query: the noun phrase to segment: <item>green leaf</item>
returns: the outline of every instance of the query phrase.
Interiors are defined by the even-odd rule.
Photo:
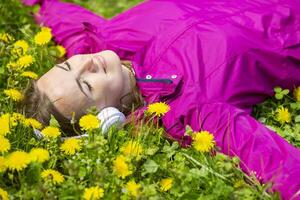
[[[174,155],[177,151],[176,150],[178,149],[179,145],[177,141],[176,141],[174,142],[173,142],[171,146],[169,146],[165,145],[162,150],[162,152],[166,153],[167,154],[167,158],[169,158]]]
[[[146,196],[150,196],[155,197],[154,195],[158,194],[157,193],[156,186],[157,188],[156,184],[148,184],[150,185],[145,185],[145,187],[143,189],[143,194]],[[152,200],[156,199],[160,199],[158,198],[148,198],[150,199],[154,199]]]
[[[190,126],[188,125],[186,125],[185,130],[185,134],[188,135],[192,135],[193,131],[194,132]]]
[[[285,95],[287,95],[289,93],[289,89],[284,89],[281,93]]]
[[[91,106],[91,107],[87,109],[87,112],[94,115],[97,115],[99,112],[96,106]]]
[[[0,68],[0,74],[4,74],[5,72],[4,68]]]
[[[150,156],[155,154],[159,149],[159,147],[155,146],[150,146],[152,147],[148,147],[145,151],[145,154],[147,155],[151,155]]]
[[[300,110],[300,102],[294,102],[296,103],[291,103],[290,106],[291,108],[296,110]]]
[[[282,91],[281,87],[278,86],[274,88],[274,90],[276,93],[280,93]]]
[[[196,168],[193,168],[189,170],[189,174],[191,174],[195,180],[196,179],[197,179],[201,177],[201,175],[202,177],[204,173],[207,173],[202,170],[204,168],[200,168],[202,169],[200,170]]]
[[[183,195],[183,196],[178,199],[182,200],[186,200],[197,199],[198,198],[200,194],[195,192],[190,192],[192,193],[187,193]]]
[[[202,167],[203,168],[200,168],[199,172],[199,176],[203,177],[207,177],[209,173],[208,170]]]
[[[297,103],[291,103],[290,106],[292,109],[296,109],[297,107]]]
[[[233,163],[235,164],[239,164],[240,162],[240,161],[239,157],[235,156],[232,158]]]
[[[51,117],[49,125],[51,126],[60,128],[60,126],[58,122],[52,114],[51,113]]]
[[[78,174],[78,175],[80,178],[84,178],[86,176],[87,172],[86,168],[82,167],[81,166]]]
[[[278,131],[276,128],[276,127],[269,125],[267,125],[265,126],[275,132],[279,132]]]
[[[57,55],[57,51],[53,49],[51,49],[50,48],[49,53],[51,56],[56,56]]]
[[[295,122],[300,122],[300,115],[297,115],[295,118]]]
[[[281,93],[276,93],[275,96],[276,99],[281,100],[283,98],[283,94]]]
[[[35,5],[33,8],[33,13],[38,13],[40,9],[40,5]]]
[[[232,166],[233,167],[231,163],[226,163],[223,165],[225,170],[228,171],[232,170]]]
[[[267,119],[264,117],[260,117],[258,120],[263,123],[266,123]]]
[[[151,173],[149,174],[155,173],[158,169],[159,165],[153,160],[149,159],[151,160],[148,160],[144,163],[143,168],[144,172],[143,170],[142,175],[143,176],[146,174]]]
[[[41,165],[41,164],[34,162],[32,163],[31,163],[28,169],[27,169],[25,178],[27,183],[30,185],[32,185],[38,182],[40,177]]]

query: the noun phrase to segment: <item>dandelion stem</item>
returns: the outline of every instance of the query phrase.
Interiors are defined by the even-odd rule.
[[[224,180],[224,181],[228,181],[227,180],[225,177],[218,173],[212,170],[199,162],[192,157],[185,153],[182,153],[185,157],[189,159],[199,166],[205,169],[211,173]]]

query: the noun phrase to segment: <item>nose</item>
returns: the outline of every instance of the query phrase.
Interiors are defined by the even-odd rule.
[[[100,67],[98,63],[95,61],[94,57],[92,57],[91,62],[91,63],[88,68],[88,71],[92,73],[95,73],[99,71],[99,67]]]
[[[82,72],[96,73],[98,72],[100,67],[95,58],[94,57],[90,57],[86,59],[83,64]]]

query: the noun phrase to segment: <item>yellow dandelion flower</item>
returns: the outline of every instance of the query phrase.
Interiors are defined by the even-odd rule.
[[[21,75],[21,76],[26,77],[33,79],[37,79],[38,77],[38,76],[35,72],[29,71],[24,71]]]
[[[291,122],[291,116],[287,108],[281,107],[277,110],[277,121],[278,121],[283,124],[286,122],[288,123]]]
[[[44,162],[50,159],[50,156],[48,150],[41,148],[33,148],[29,153],[30,160],[33,162],[43,163]]]
[[[83,196],[83,199],[88,200],[96,200],[101,199],[104,195],[104,191],[101,187],[97,186],[94,187],[86,188],[85,188]]]
[[[141,185],[136,183],[134,180],[129,181],[126,185],[126,188],[130,195],[135,196],[133,197],[137,197],[139,192],[139,187],[140,189]]]
[[[25,116],[23,114],[14,112],[12,115],[11,119],[14,121],[24,122],[23,121],[25,120]]]
[[[294,91],[294,95],[297,101],[300,102],[300,86],[298,86]]]
[[[4,90],[4,94],[5,94],[10,98],[15,101],[21,101],[23,98],[23,96],[21,92],[15,89],[6,89],[8,90]]]
[[[9,151],[11,147],[11,145],[8,139],[2,136],[0,136],[0,153],[5,153]]]
[[[28,153],[27,153],[23,151],[16,151],[8,155],[5,159],[5,163],[7,168],[11,170],[15,170],[20,171],[26,168],[29,163],[30,163],[30,159]]]
[[[130,141],[128,142],[124,145],[121,147],[121,151],[124,155],[133,156],[138,156],[142,153],[143,149],[140,143],[136,141]]]
[[[47,170],[43,170],[41,174],[41,176],[44,180],[48,180],[49,179],[55,184],[62,184],[60,183],[64,182],[64,178],[62,174],[59,172],[55,170],[49,169],[45,169]]]
[[[113,161],[113,165],[114,171],[117,175],[119,177],[124,178],[132,173],[129,169],[128,163],[127,165],[124,155],[120,155]]]
[[[159,188],[163,191],[169,191],[167,190],[171,189],[173,182],[173,178],[164,178],[166,179],[162,179],[160,182],[161,187]]]
[[[10,117],[10,120],[11,126],[15,126],[19,123],[17,122],[21,122],[23,123],[25,119],[25,116],[23,114],[14,112]]]
[[[153,114],[159,117],[165,115],[165,113],[167,113],[170,109],[169,105],[165,104],[167,103],[161,102],[157,102],[159,103],[155,103],[148,105],[147,110],[150,114]]]
[[[10,114],[8,113],[1,115],[0,120],[0,136],[4,136],[9,133],[10,133]]]
[[[51,28],[47,27],[41,27],[41,31],[44,32],[51,32],[52,31]]]
[[[10,128],[17,125],[17,121],[18,119],[12,116],[11,115],[10,113],[6,113],[0,116],[0,136],[4,136],[9,133],[10,133]]]
[[[75,151],[80,151],[82,147],[82,144],[80,139],[72,138],[68,139],[66,139],[63,143],[60,148],[65,154],[69,155],[73,155],[77,152]]]
[[[17,125],[19,121],[20,123],[22,120],[22,114],[18,113],[9,114],[8,112],[9,118],[10,127],[13,127]]]
[[[40,122],[33,118],[28,118],[24,120],[24,124],[27,126],[30,126],[35,129],[39,129],[39,131],[42,127],[42,124]]]
[[[29,66],[34,62],[34,58],[30,55],[25,55],[21,57],[20,57],[17,62],[18,65],[23,68],[27,68]]]
[[[23,40],[20,40],[16,41],[13,45],[12,54],[17,53],[19,57],[20,56],[26,54],[28,51],[29,46],[27,42]]]
[[[5,158],[2,156],[0,156],[0,173],[5,171],[6,169]]]
[[[18,69],[19,65],[18,67],[18,63],[10,61],[6,66],[9,70],[10,69],[14,70]]]
[[[11,34],[6,33],[2,33],[1,35],[0,33],[0,41],[6,42],[6,43],[14,40],[13,36],[9,35]]]
[[[1,188],[0,189],[0,199],[5,200],[9,200],[9,196],[7,192]]]
[[[51,39],[52,37],[51,30],[50,28],[42,27],[42,30],[35,35],[34,40],[37,45],[44,45],[48,43]]]
[[[40,132],[46,137],[49,138],[56,138],[61,135],[61,133],[59,129],[60,128],[49,126],[45,128]]]
[[[18,121],[22,121],[22,119],[23,115],[19,113],[15,113],[11,114],[9,113],[7,113],[3,114],[0,118],[0,123],[2,120],[3,124],[7,124],[3,126],[6,127],[11,127],[9,128],[16,126],[18,123]],[[0,132],[1,134],[1,130]]]
[[[56,47],[59,53],[59,56],[60,58],[64,56],[66,52],[66,50],[63,46],[59,45],[56,46]]]
[[[82,116],[79,121],[79,124],[82,130],[86,130],[87,131],[98,128],[100,124],[100,123],[99,119],[95,116],[91,114],[87,114],[87,115]]]
[[[195,132],[193,136],[193,140],[192,145],[197,151],[204,152],[208,152],[213,148],[215,144],[214,137],[212,134],[207,131],[202,131],[200,132]]]

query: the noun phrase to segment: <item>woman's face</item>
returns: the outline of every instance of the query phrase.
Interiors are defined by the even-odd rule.
[[[56,65],[46,73],[37,81],[37,85],[40,91],[48,96],[60,113],[69,118],[73,112],[80,115],[88,108],[92,106],[96,106],[100,110],[105,107],[110,106],[115,106],[119,105],[120,97],[125,93],[128,76],[128,70],[121,63],[120,59],[117,54],[110,50],[106,50],[93,54],[86,54],[76,55],[61,63]]]

